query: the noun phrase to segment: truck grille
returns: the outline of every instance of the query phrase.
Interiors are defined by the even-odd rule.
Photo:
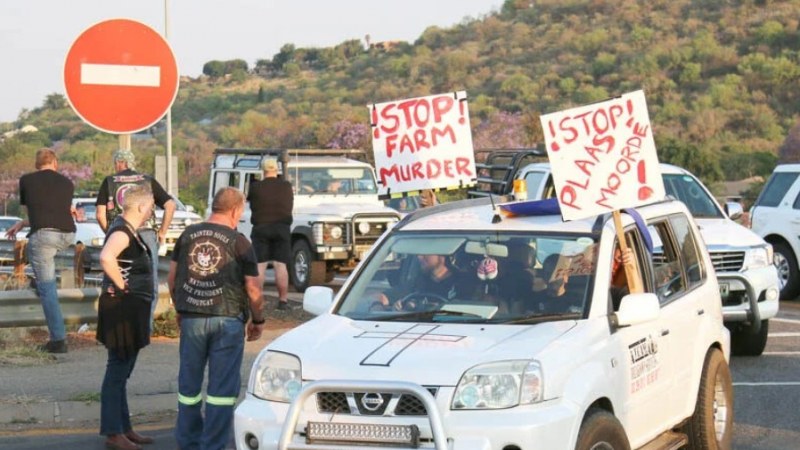
[[[379,394],[382,401],[381,405],[373,410],[368,409],[363,406],[364,393],[321,392],[316,395],[317,406],[319,413],[327,413],[353,415],[375,415],[382,416],[386,415],[403,416],[424,416],[428,413],[423,403],[417,396],[406,394],[400,395],[393,410],[389,410],[393,399],[393,394],[383,393]],[[435,397],[438,388],[430,387],[426,389]]]
[[[745,252],[741,251],[737,251],[735,252],[710,252],[712,263],[717,272],[737,272],[742,269],[744,261]]]

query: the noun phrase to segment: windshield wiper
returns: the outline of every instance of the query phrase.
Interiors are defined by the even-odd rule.
[[[580,318],[580,313],[566,312],[564,313],[542,314],[533,314],[526,316],[509,320],[501,323],[512,324],[532,324],[544,322],[556,319],[575,318]]]
[[[425,319],[432,320],[435,316],[467,317],[485,319],[483,316],[476,314],[460,311],[446,310],[431,310],[427,311],[416,311],[390,315],[382,317],[377,317],[370,319],[377,321],[400,321],[412,319],[416,319],[418,320]]]

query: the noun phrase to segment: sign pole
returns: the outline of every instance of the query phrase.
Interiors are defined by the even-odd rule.
[[[624,267],[627,281],[630,293],[643,293],[643,288],[636,266],[636,261],[634,261],[630,264],[625,264]],[[627,251],[628,247],[625,237],[621,219],[621,215],[619,210],[614,210],[612,214],[615,226],[620,249],[623,253]]]
[[[119,149],[124,150],[131,150],[131,135],[129,134],[120,134],[119,136],[118,134],[119,144]]]

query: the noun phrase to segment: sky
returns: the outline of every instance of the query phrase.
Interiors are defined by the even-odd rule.
[[[63,83],[64,59],[73,41],[86,29],[98,22],[113,18],[126,18],[139,21],[163,33],[168,18],[168,40],[174,52],[181,75],[198,76],[205,62],[212,60],[244,59],[252,67],[258,59],[271,59],[285,43],[291,43],[298,47],[329,47],[351,39],[363,40],[368,33],[373,42],[388,40],[405,40],[413,43],[428,26],[450,27],[469,17],[478,18],[501,8],[503,0],[166,0],[2,0],[0,4],[0,45],[5,63],[0,71],[0,122],[15,121],[23,108],[31,109],[40,106],[47,95],[55,92],[65,94]]]

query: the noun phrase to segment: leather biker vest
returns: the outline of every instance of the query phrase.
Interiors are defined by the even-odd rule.
[[[187,227],[180,239],[177,256],[177,267],[174,296],[175,308],[180,313],[194,313],[217,316],[241,317],[246,321],[249,313],[248,298],[244,282],[244,271],[238,261],[236,250],[237,231],[224,226],[206,223],[201,223]]]

